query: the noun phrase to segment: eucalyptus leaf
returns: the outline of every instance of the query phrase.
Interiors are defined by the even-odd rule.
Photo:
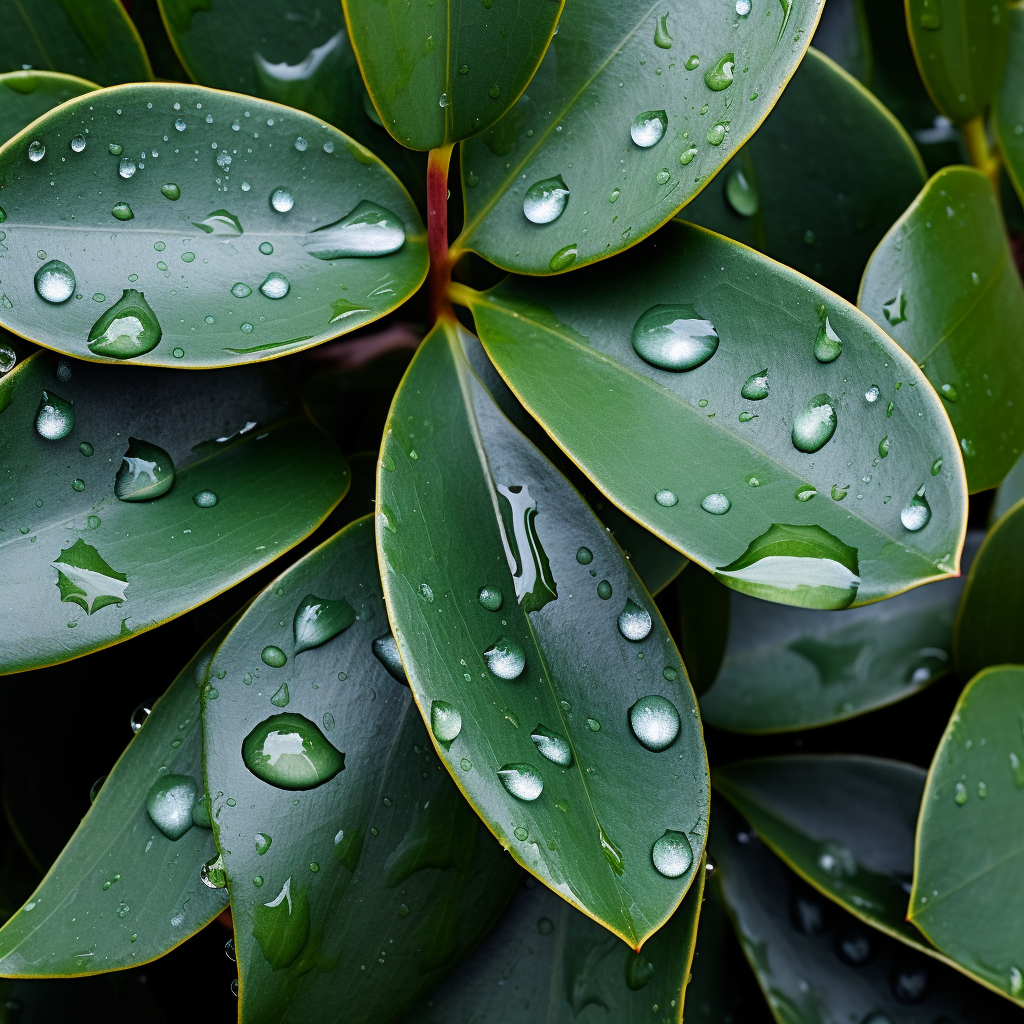
[[[194,821],[205,800],[202,771],[202,737],[200,725],[200,690],[209,662],[226,631],[227,626],[205,644],[156,703],[140,729],[101,787],[94,803],[59,858],[22,908],[0,930],[0,972],[5,977],[46,977],[94,974],[143,964],[165,954],[205,926],[227,906],[226,892],[210,890],[200,879],[201,865],[216,854],[212,832]],[[183,799],[155,806],[156,819],[147,810],[154,787],[173,778]],[[183,818],[169,835],[169,816]]]
[[[1024,7],[1008,5],[1002,15],[1008,22],[1008,52],[1005,71],[993,108],[992,127],[1008,172],[1019,197],[1024,203]]]
[[[806,607],[839,608],[885,598],[931,579],[955,574],[965,524],[966,490],[955,440],[939,400],[907,356],[865,317],[837,296],[751,250],[706,230],[675,223],[636,251],[628,265],[597,267],[559,282],[512,277],[485,294],[455,287],[453,297],[470,304],[484,348],[513,391],[565,451],[620,508],[734,588],[760,597]]]
[[[511,4],[489,0],[450,0],[442,5],[426,4],[398,7],[373,0],[343,0],[346,20],[366,85],[382,123],[400,144],[415,150],[436,149],[475,135],[494,124],[515,103],[535,73],[554,32],[565,0],[539,0]]]
[[[874,64],[871,39],[863,0],[833,0],[825,6],[812,40],[814,46],[829,57],[862,84],[870,86]]]
[[[367,516],[341,531],[278,577],[258,597],[216,652],[204,692],[204,757],[215,832],[231,897],[243,1021],[396,1021],[485,935],[522,875],[469,809],[434,755],[410,694],[373,654],[373,641],[389,629],[380,587],[371,519]]]
[[[262,101],[187,85],[137,84],[86,95],[54,111],[0,149],[6,251],[12,269],[3,274],[8,304],[0,305],[0,322],[16,333],[79,358],[169,366],[210,367],[268,359],[315,345],[385,315],[419,289],[427,270],[425,237],[418,213],[401,184],[369,151],[312,116]]]
[[[995,523],[1013,507],[1024,495],[1024,455],[1022,455],[1006,475],[996,491],[990,510],[990,522]]]
[[[0,71],[6,72],[31,68],[42,71],[55,71],[77,76],[105,85],[152,79],[152,70],[138,33],[121,3],[113,0],[0,0],[0,22],[4,27],[0,40]]]
[[[694,878],[707,823],[706,761],[694,698],[676,649],[656,607],[617,545],[568,483],[505,417],[471,368],[462,346],[473,343],[455,323],[443,319],[419,349],[393,404],[378,474],[377,536],[388,607],[402,661],[423,716],[431,720],[436,751],[482,818],[517,860],[563,897],[637,949],[670,917]]]
[[[194,376],[144,368],[130,373],[39,352],[0,380],[0,448],[6,476],[0,547],[0,576],[4,581],[4,630],[0,642],[0,672],[12,672],[64,661],[119,642],[189,610],[258,570],[306,536],[324,519],[349,486],[349,468],[329,439],[293,409],[267,370],[240,369]]]
[[[776,106],[749,142],[736,154],[716,180],[685,208],[681,216],[753,247],[820,282],[853,301],[864,268],[877,243],[918,192],[925,180],[923,163],[906,131],[870,92],[820,52],[811,48]]]
[[[505,269],[534,274],[555,273],[608,257],[635,244],[670,218],[700,191],[765,119],[803,56],[821,12],[821,0],[764,2],[738,13],[734,4],[702,0],[669,0],[662,6],[640,9],[626,0],[602,4],[573,0],[562,14],[557,33],[527,91],[502,120],[463,146],[461,164],[465,206],[464,229],[452,247],[453,258],[470,249]]]
[[[1007,240],[997,200],[987,177],[970,167],[950,167],[937,173],[887,234],[867,265],[857,304],[917,362],[941,397],[960,442],[971,493],[997,486],[1024,450],[1024,289]]]
[[[0,75],[0,145],[17,134],[38,117],[71,98],[100,88],[96,84],[70,75],[39,71],[15,71]]]
[[[940,743],[928,775],[917,832],[914,879],[908,918],[931,942],[988,985],[1024,1005],[1020,951],[1024,942],[1024,897],[1019,882],[1024,854],[1024,776],[1021,725],[1024,708],[1024,669],[1012,665],[985,670],[973,678],[962,693]]]
[[[1008,26],[1005,5],[1001,3],[978,3],[973,0],[904,0],[907,26],[919,71],[930,96],[938,109],[956,124],[962,124],[983,113],[998,91],[1006,57]]]

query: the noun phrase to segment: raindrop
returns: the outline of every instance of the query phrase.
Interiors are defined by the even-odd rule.
[[[169,200],[174,201],[178,200],[181,194],[179,186],[174,183],[165,183],[160,190],[162,195]]]
[[[886,458],[889,452],[890,446],[890,442],[887,435],[880,440],[878,447],[878,453],[881,458]]]
[[[563,736],[546,728],[545,726],[538,724],[531,734],[531,738],[541,756],[548,760],[565,767],[571,765],[573,760],[571,747],[567,739]]]
[[[88,348],[95,354],[120,359],[127,359],[147,353],[157,346],[162,336],[162,330],[152,309],[146,300],[143,292],[133,289],[125,289],[120,299],[100,316],[88,334]]]
[[[684,64],[685,69],[689,71],[697,69],[700,64],[699,56],[695,54],[688,57]]]
[[[498,588],[484,585],[478,592],[478,600],[482,607],[489,611],[496,611],[501,608],[503,601],[503,596],[501,592]]]
[[[153,701],[146,701],[136,707],[133,711],[130,717],[130,725],[133,734],[138,733],[150,714]]]
[[[677,831],[667,830],[654,844],[652,850],[652,861],[657,871],[664,876],[670,878],[678,878],[688,871],[693,861],[692,849],[685,834]]]
[[[58,260],[51,260],[38,269],[34,278],[36,292],[43,299],[52,304],[60,304],[66,302],[75,293],[76,281],[74,273],[66,263]]]
[[[593,552],[588,548],[584,547],[580,547],[576,554],[576,559],[579,564],[584,565],[590,564],[593,560]]]
[[[645,311],[634,324],[631,337],[633,348],[643,360],[651,365],[670,371],[688,371],[700,366],[711,358],[718,348],[719,337],[713,324],[699,315],[692,304],[671,305],[659,303]]]
[[[578,253],[578,248],[577,243],[571,243],[557,250],[552,256],[549,262],[549,269],[554,272],[558,272],[564,270],[573,265],[576,261]]]
[[[28,154],[30,161],[35,162],[41,161],[45,155],[46,150],[44,144],[38,141],[33,141],[28,148]]]
[[[936,476],[941,472],[943,461],[941,457],[935,459],[931,465],[930,471],[932,476]]]
[[[115,497],[123,501],[145,501],[157,498],[166,493],[172,488],[175,478],[175,468],[169,454],[160,447],[145,441],[130,437],[127,450],[122,458],[122,463],[116,475],[114,489]]]
[[[681,165],[686,166],[693,160],[697,153],[697,148],[691,144],[687,149],[683,150],[680,154],[679,161]]]
[[[825,316],[819,327],[814,346],[814,355],[817,361],[824,364],[830,363],[839,357],[842,351],[842,342],[831,326],[827,316]]]
[[[887,322],[891,325],[895,326],[907,320],[906,311],[906,298],[900,285],[895,296],[883,303],[883,314]]]
[[[658,491],[655,495],[655,499],[658,504],[664,507],[670,507],[675,506],[678,502],[678,497],[673,491],[666,489]]]
[[[947,383],[941,385],[938,389],[938,393],[943,399],[952,404],[956,404],[958,400],[958,392],[956,387],[952,384]]]
[[[130,179],[136,172],[136,164],[134,160],[126,156],[120,160],[118,171],[119,175],[124,179]]]
[[[569,191],[560,174],[554,177],[541,180],[530,187],[525,194],[523,202],[523,212],[528,220],[536,224],[545,224],[553,222],[563,213],[569,199]]]
[[[73,402],[62,398],[51,391],[43,390],[35,418],[35,429],[41,437],[51,440],[58,440],[67,436],[73,430],[75,419]]]
[[[629,641],[638,642],[644,639],[650,634],[652,627],[652,618],[649,612],[631,599],[627,599],[625,606],[618,617],[618,628],[623,637]]]
[[[725,515],[731,508],[731,500],[725,495],[721,493],[708,494],[701,502],[701,506],[704,511],[714,515]]]
[[[187,833],[194,824],[192,814],[196,799],[196,784],[193,778],[183,775],[169,774],[161,777],[152,785],[147,794],[146,807],[150,818],[164,836],[173,841],[177,840]]]
[[[394,679],[404,685],[408,686],[408,679],[401,658],[397,643],[392,633],[388,632],[374,639],[371,645],[372,653]]]
[[[0,346],[0,376],[4,375],[12,370],[16,364],[17,360],[17,356],[13,349],[6,346]]]
[[[754,187],[748,180],[742,170],[737,168],[730,173],[726,181],[725,190],[726,198],[737,214],[744,217],[753,217],[759,209],[759,201],[757,193]]]
[[[795,492],[794,496],[798,501],[805,502],[810,500],[817,495],[818,492],[814,486],[807,484],[802,484]]]
[[[709,130],[706,136],[706,140],[710,145],[717,146],[723,142],[728,131],[731,121],[717,121]]]
[[[298,654],[321,645],[332,639],[351,626],[356,619],[356,612],[346,598],[330,599],[322,599],[311,593],[305,595],[300,601],[293,618],[294,653]]]
[[[849,925],[844,931],[837,936],[835,948],[836,954],[840,960],[849,966],[858,967],[866,965],[873,957],[875,953],[875,947],[874,940],[866,930],[857,925]]]
[[[230,961],[235,962],[236,958],[234,939],[230,937],[225,944],[224,949],[225,954]]]
[[[749,15],[752,8],[751,0],[736,0],[735,7],[736,14],[741,18],[745,18]]]
[[[662,138],[667,130],[668,120],[666,110],[653,110],[639,113],[631,124],[630,131],[632,141],[641,148],[649,148],[657,144]]]
[[[264,781],[285,790],[305,790],[317,787],[333,778],[344,769],[345,755],[336,749],[312,721],[296,713],[281,713],[267,719],[250,732],[242,744],[242,758],[248,770]]]
[[[344,217],[332,223],[310,231],[303,237],[302,246],[307,253],[321,260],[331,260],[350,257],[378,257],[398,251],[404,245],[406,234],[405,225],[397,215],[379,205],[363,200]]]
[[[531,765],[523,763],[504,764],[497,772],[499,779],[506,790],[517,799],[525,801],[533,801],[540,797],[544,786],[544,782],[540,772]]]
[[[603,580],[599,582],[597,589],[598,596],[603,600],[607,600],[611,598],[613,594],[613,588],[608,580]]]
[[[529,831],[525,827],[519,826],[514,829],[514,836],[519,841],[526,841],[529,837]]]
[[[653,964],[649,962],[647,954],[628,951],[625,972],[625,979],[628,988],[633,991],[637,991],[645,987],[653,977],[655,972]]]
[[[501,638],[495,644],[484,651],[483,655],[492,674],[502,679],[511,680],[518,678],[524,671],[526,664],[526,656],[522,647],[514,641]]]
[[[735,55],[730,52],[722,56],[705,74],[705,83],[709,89],[716,92],[724,90],[733,84],[734,77]]]
[[[284,188],[278,188],[271,193],[270,200],[270,204],[274,210],[280,213],[287,213],[294,207],[294,198],[290,192]]]
[[[134,218],[134,214],[130,206],[127,202],[118,202],[112,207],[111,212],[113,217],[121,221],[127,221]]]
[[[209,508],[215,506],[219,501],[218,497],[214,492],[207,490],[203,490],[193,496],[193,501],[196,506],[203,508]]]
[[[764,368],[761,372],[749,376],[741,388],[741,396],[749,401],[759,401],[769,397],[769,384],[768,369]]]
[[[73,152],[78,153],[83,152],[86,147],[86,139],[81,135],[75,135],[70,142],[70,147]]]
[[[231,294],[238,298],[245,298],[252,294],[252,288],[243,282],[236,282],[231,289]]]
[[[227,885],[227,875],[222,855],[219,854],[202,865],[200,872],[200,878],[205,885],[212,889],[224,889]]]
[[[665,49],[670,49],[673,43],[673,38],[668,29],[668,23],[669,13],[657,19],[654,37],[654,42],[656,46]]]
[[[630,726],[637,740],[647,749],[653,752],[661,752],[669,748],[677,738],[681,727],[679,713],[671,701],[661,695],[649,695],[638,700],[629,710]]]
[[[308,144],[306,140],[300,136],[296,138],[294,145],[296,150],[300,152],[304,152],[307,148]]]
[[[432,701],[430,719],[432,732],[435,738],[446,750],[450,748],[451,744],[460,734],[462,727],[462,717],[457,708],[446,702],[438,700]]]
[[[931,516],[931,510],[925,495],[925,485],[921,486],[901,512],[901,522],[906,529],[913,532],[917,532],[926,526]]]
[[[283,650],[279,647],[274,645],[269,645],[264,647],[261,653],[261,660],[270,667],[279,668],[283,667],[287,661],[287,656]]]
[[[833,436],[837,427],[837,417],[832,399],[826,394],[822,393],[813,397],[800,408],[795,415],[792,430],[792,443],[797,450],[810,454],[819,451]]]
[[[271,272],[259,286],[260,292],[266,297],[274,300],[283,298],[288,295],[290,288],[290,282],[283,274],[276,272]]]

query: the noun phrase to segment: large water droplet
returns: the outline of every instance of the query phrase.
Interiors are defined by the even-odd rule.
[[[670,49],[673,43],[673,38],[668,29],[668,23],[669,13],[657,19],[654,37],[654,42],[656,46],[665,49]]]
[[[701,505],[702,509],[707,512],[714,515],[725,515],[731,508],[731,501],[725,494],[719,493],[713,493],[708,495],[702,500]]]
[[[822,393],[813,397],[800,408],[795,415],[792,430],[792,441],[795,449],[808,454],[817,452],[832,438],[837,427],[837,417],[833,401],[828,394]]]
[[[842,351],[842,342],[831,326],[828,318],[826,315],[821,322],[818,330],[814,346],[814,355],[817,361],[824,364],[832,362],[839,357]]]
[[[387,255],[400,249],[404,244],[406,233],[404,223],[392,212],[374,203],[364,200],[343,218],[307,233],[303,238],[302,246],[307,253],[321,260],[331,260],[348,257],[373,257]]]
[[[617,620],[619,630],[623,637],[634,642],[638,642],[644,639],[650,634],[652,627],[652,618],[649,612],[631,599],[627,599],[626,603]]]
[[[672,507],[678,504],[678,496],[672,491],[668,489],[664,489],[658,491],[655,495],[655,499],[658,504],[664,507]]]
[[[526,657],[524,650],[516,641],[500,638],[494,645],[483,652],[490,671],[497,677],[508,680],[517,679],[525,669]]]
[[[88,347],[93,353],[118,359],[128,359],[147,353],[157,346],[162,336],[162,330],[153,311],[142,292],[134,289],[125,289],[121,298],[96,321],[88,336]]]
[[[180,188],[176,183],[170,182],[161,186],[160,190],[162,195],[169,200],[176,201],[180,198],[181,193]]]
[[[874,403],[879,398],[880,391],[877,385],[873,385],[865,391],[864,397],[867,402]]]
[[[554,272],[559,272],[568,268],[575,263],[578,255],[578,245],[574,242],[562,247],[555,252],[549,261],[549,269]]]
[[[345,755],[337,750],[311,720],[294,713],[283,713],[272,716],[251,731],[242,743],[242,758],[248,770],[262,780],[280,788],[290,790],[302,790],[311,789],[326,783],[344,769]]]
[[[462,716],[456,707],[444,701],[434,700],[431,706],[431,731],[438,742],[447,750],[462,731]]]
[[[138,733],[150,715],[153,701],[145,701],[137,706],[133,711],[130,717],[130,725],[133,734]]]
[[[281,648],[275,645],[268,645],[263,648],[261,654],[261,659],[268,667],[281,668],[287,663],[287,656]]]
[[[408,686],[408,679],[401,658],[397,643],[391,631],[373,640],[371,645],[372,653],[394,679],[404,685]]]
[[[916,532],[924,528],[930,520],[931,510],[926,498],[924,485],[922,485],[901,512],[901,522],[908,531]]]
[[[653,110],[639,113],[631,124],[630,131],[632,141],[641,148],[649,148],[657,144],[663,137],[667,129],[668,121],[666,110]]]
[[[638,700],[629,710],[630,726],[636,738],[644,747],[653,752],[660,752],[666,750],[675,742],[680,730],[680,718],[676,707],[665,697],[658,695],[649,695]]]
[[[112,217],[121,221],[127,221],[134,218],[134,214],[129,204],[123,201],[115,203],[111,210]]]
[[[44,144],[38,141],[33,141],[28,148],[28,154],[30,161],[35,162],[41,161],[45,155],[46,150]]]
[[[184,775],[169,774],[163,776],[152,785],[148,792],[146,806],[149,816],[158,829],[170,840],[175,841],[187,833],[194,823],[192,815],[196,799],[196,785],[194,779]]]
[[[270,197],[270,204],[274,210],[280,213],[288,213],[294,206],[294,197],[287,188],[278,188],[273,191]]]
[[[119,175],[124,179],[130,179],[136,172],[137,167],[135,161],[129,157],[123,156],[120,161],[118,171]]]
[[[114,491],[117,498],[123,501],[145,501],[160,497],[172,488],[175,478],[175,469],[170,456],[165,450],[148,442],[130,437],[128,447],[116,476]]]
[[[524,216],[533,223],[546,224],[555,221],[565,209],[570,192],[560,174],[554,177],[538,181],[527,190],[523,202]]]
[[[652,850],[652,861],[657,871],[665,877],[678,878],[688,871],[693,861],[692,849],[687,837],[683,832],[667,830],[654,844]]]
[[[734,78],[735,56],[731,52],[725,54],[717,60],[713,66],[707,70],[704,77],[707,87],[713,91],[721,91],[732,85]]]
[[[35,416],[35,429],[41,437],[51,440],[58,440],[68,435],[73,430],[75,419],[73,402],[60,397],[51,391],[44,390]]]
[[[489,611],[496,611],[501,608],[503,601],[503,596],[501,592],[497,587],[488,586],[484,585],[478,592],[478,600],[482,607]]]
[[[322,645],[352,625],[356,618],[355,610],[345,598],[327,600],[308,593],[301,599],[293,618],[294,654]]]
[[[64,262],[57,260],[51,260],[39,268],[35,275],[35,290],[40,297],[51,304],[60,304],[66,302],[75,293],[76,285],[76,278],[70,267]]]
[[[759,401],[769,397],[770,390],[768,368],[749,376],[741,388],[741,397],[751,401]]]
[[[707,133],[706,139],[709,144],[715,146],[721,145],[729,129],[731,122],[727,120],[720,120],[713,125]]]
[[[548,760],[565,767],[571,765],[573,759],[570,744],[564,736],[546,728],[541,723],[531,732],[531,738],[539,753]]]
[[[281,299],[288,295],[290,288],[290,283],[286,276],[278,272],[273,272],[268,274],[264,281],[260,284],[259,289],[264,296],[270,299]]]
[[[737,168],[730,173],[726,181],[725,190],[726,198],[738,215],[745,217],[753,217],[759,210],[759,197],[753,185],[747,178],[741,169]]]
[[[672,371],[688,371],[700,366],[712,357],[718,348],[719,337],[713,324],[700,316],[691,304],[658,304],[645,311],[635,323],[631,336],[633,348],[642,359],[653,366]]]
[[[533,801],[540,797],[544,787],[544,781],[539,771],[531,765],[523,763],[504,764],[497,772],[499,779],[506,790],[513,796],[520,800],[527,801]]]

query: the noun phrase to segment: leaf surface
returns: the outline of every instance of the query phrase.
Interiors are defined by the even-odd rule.
[[[4,580],[5,628],[0,640],[0,672],[13,672],[72,659],[129,638],[198,605],[261,568],[315,529],[348,488],[350,470],[329,439],[289,406],[286,397],[266,371],[247,369],[205,374],[201,377],[143,368],[126,373],[38,352],[2,379],[0,384],[0,457],[6,470],[0,574]],[[156,480],[171,488],[147,499]]]
[[[96,84],[73,76],[53,72],[31,71],[15,71],[0,75],[0,145],[18,133],[34,120],[49,110],[71,98],[99,88]]]
[[[639,6],[623,0],[602,4],[577,0],[568,4],[553,42],[527,90],[503,119],[461,148],[466,222],[453,254],[468,248],[508,271],[545,275],[599,260],[630,247],[664,223],[699,192],[764,120],[803,56],[822,9],[819,0],[765,2],[738,17],[733,4],[671,0],[663,5]],[[569,192],[555,220],[531,222],[527,217],[528,192],[546,181]],[[541,210],[554,211],[559,201],[553,193]]]
[[[0,323],[21,336],[83,359],[182,367],[210,367],[268,359],[313,346],[384,315],[414,293],[425,278],[427,262],[423,225],[404,187],[370,152],[315,117],[263,101],[187,85],[138,83],[84,96],[61,107],[0,149],[0,182],[3,186],[7,303],[0,304]]]
[[[1020,198],[1024,203],[1024,8],[1007,6],[1004,15],[1008,22],[1008,52],[1005,70],[999,90],[994,101],[992,127],[1010,177]]]
[[[460,329],[446,320],[422,344],[394,400],[378,473],[377,536],[389,614],[417,703],[432,726],[436,750],[481,817],[516,859],[565,899],[637,948],[671,916],[693,879],[707,826],[707,769],[696,704],[674,644],[655,606],[615,542],[569,484],[505,417],[469,366]]]
[[[831,608],[870,602],[955,572],[967,505],[962,468],[941,403],[909,358],[864,316],[826,289],[739,244],[696,227],[673,223],[636,251],[628,265],[597,267],[559,282],[512,277],[487,293],[458,292],[458,298],[470,304],[484,348],[514,392],[570,457],[624,511],[735,588],[782,603]],[[838,337],[842,354],[825,364],[814,355],[820,336],[834,354]],[[641,358],[635,345],[666,365],[695,365],[693,369],[669,370]],[[650,347],[662,344],[670,358],[664,359]],[[931,512],[914,512],[923,497]]]

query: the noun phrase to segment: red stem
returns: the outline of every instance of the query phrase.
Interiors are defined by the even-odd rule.
[[[450,281],[451,266],[449,256],[447,227],[448,173],[453,145],[450,145],[429,151],[427,173],[427,217],[428,250],[430,265],[428,280],[429,284],[429,315],[432,325],[441,316],[451,310],[447,294]]]

